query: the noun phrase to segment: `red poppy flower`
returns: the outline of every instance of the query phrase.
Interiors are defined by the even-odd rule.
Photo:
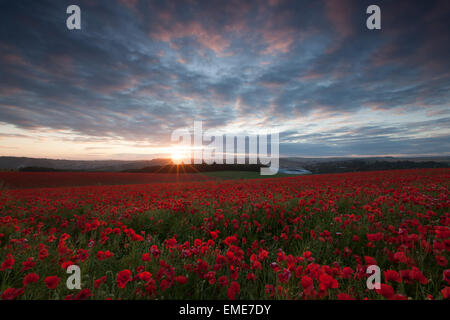
[[[149,253],[146,253],[142,254],[142,261],[151,261],[151,255]]]
[[[324,273],[319,276],[319,278],[321,290],[326,290],[331,288],[336,289],[334,288],[338,288],[339,285],[336,279],[329,275]]]
[[[166,289],[170,288],[172,284],[170,283],[172,282],[170,282],[165,279],[163,279],[160,283],[160,285],[161,291],[165,291]]]
[[[313,280],[308,276],[303,276],[301,280],[301,284],[304,289],[307,289],[313,286]]]
[[[15,261],[12,255],[10,254],[8,254],[6,258],[2,263],[0,269],[0,271],[3,271],[8,269],[12,269],[13,265],[14,265]]]
[[[41,248],[43,249],[40,249],[38,256],[39,260],[43,260],[47,258],[49,255],[48,250],[45,248]]]
[[[281,283],[286,283],[290,280],[291,276],[291,271],[289,269],[285,268],[284,267],[283,271],[278,274],[278,278]]]
[[[445,281],[450,284],[450,269],[446,269],[448,270],[444,270],[443,273],[443,281]]]
[[[450,287],[446,286],[445,288],[441,290],[441,293],[444,299],[450,299]]]
[[[340,295],[339,293],[337,297],[338,299],[339,300],[356,300],[348,294],[344,293],[340,293]]]
[[[274,286],[272,285],[265,285],[265,293],[271,298],[273,297],[274,293]]]
[[[217,229],[216,231],[214,231],[210,232],[211,238],[215,240],[216,239],[217,239],[219,232]]]
[[[372,257],[368,256],[365,256],[364,259],[366,264],[369,265],[377,265],[377,264],[376,260]]]
[[[250,280],[255,281],[256,279],[256,275],[254,273],[250,273],[247,275],[247,279]]]
[[[347,278],[347,279],[351,278],[352,274],[353,274],[353,270],[349,267],[344,267],[342,270],[342,274],[343,278]]]
[[[394,253],[394,258],[396,261],[397,262],[405,263],[406,265],[407,261],[407,257],[405,253],[401,251]]]
[[[82,300],[86,299],[91,296],[92,296],[92,295],[91,291],[87,288],[84,288],[86,289],[82,289],[75,297],[75,300]]]
[[[116,281],[119,288],[125,288],[126,284],[131,280],[131,271],[127,269],[120,271],[117,275]]]
[[[178,276],[176,276],[175,279],[179,284],[185,284],[187,281],[188,280],[187,277],[180,275]]]
[[[98,288],[102,283],[106,282],[107,278],[108,277],[104,276],[98,279],[94,280],[94,288]]]
[[[393,270],[386,270],[384,273],[385,281],[392,281],[400,283],[401,281],[401,277],[399,273],[397,271]]]
[[[104,259],[104,252],[102,251],[98,251],[97,254],[97,259],[100,261]]]
[[[49,276],[44,279],[44,281],[45,283],[48,288],[54,290],[58,285],[60,281],[60,278],[56,276]]]
[[[377,292],[383,296],[388,299],[393,298],[395,293],[392,287],[386,284],[383,284],[382,282],[380,289],[375,289]]]
[[[436,262],[441,266],[446,267],[448,263],[447,259],[443,256],[440,255],[436,255],[435,258]]]
[[[23,288],[18,288],[20,289],[14,288],[7,288],[2,292],[1,297],[2,300],[13,300],[15,299],[22,294],[23,294],[24,290]]]
[[[230,286],[228,289],[228,295],[227,293],[228,299],[233,300],[237,297],[235,296],[240,294],[240,285],[236,281],[232,281],[234,282],[231,282]]]
[[[28,284],[29,284],[37,282],[39,280],[39,276],[37,274],[33,273],[29,273],[24,277],[23,284],[25,288]]]
[[[143,281],[147,282],[151,279],[152,275],[150,272],[144,271],[139,274],[139,279]]]
[[[34,267],[36,263],[32,257],[29,257],[28,259],[23,262],[22,263],[23,269],[22,267],[21,272],[27,271],[28,270]]]
[[[227,286],[228,284],[228,278],[226,276],[222,276],[218,278],[218,283],[223,287]]]
[[[417,267],[413,267],[410,273],[411,278],[417,281],[422,284],[427,284],[428,282],[428,280],[423,274]]]

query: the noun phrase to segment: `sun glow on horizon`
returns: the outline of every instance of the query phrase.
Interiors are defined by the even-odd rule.
[[[170,150],[170,157],[171,159],[174,164],[181,164],[186,162],[189,158],[188,154],[190,153],[184,149],[183,149],[178,146],[172,146]]]

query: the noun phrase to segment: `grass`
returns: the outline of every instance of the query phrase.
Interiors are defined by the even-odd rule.
[[[290,174],[286,174],[278,173],[275,175],[262,175],[258,172],[244,171],[214,171],[212,172],[203,172],[200,174],[204,175],[221,179],[228,180],[233,180],[254,179],[267,178],[288,177],[293,177],[297,175]]]
[[[29,284],[18,299],[61,299],[70,294],[79,294],[66,287],[67,274],[62,262],[69,262],[81,266],[81,288],[89,289],[95,299],[228,299],[231,281],[236,281],[241,287],[237,299],[337,299],[339,294],[344,293],[358,299],[383,299],[384,295],[366,289],[365,257],[373,258],[382,271],[393,270],[399,272],[416,266],[429,281],[425,283],[414,281],[392,282],[381,275],[381,280],[393,288],[394,292],[410,299],[427,299],[428,293],[438,300],[444,297],[442,290],[448,286],[442,275],[449,266],[436,263],[436,256],[450,258],[445,250],[428,249],[421,240],[426,240],[429,247],[443,242],[434,230],[448,228],[445,220],[448,211],[447,200],[449,177],[446,170],[433,170],[433,175],[428,175],[428,171],[411,170],[337,175],[310,175],[298,178],[245,181],[227,181],[177,184],[173,183],[114,187],[85,187],[77,189],[28,190],[0,193],[0,265],[10,253],[15,260],[11,267],[0,271],[0,296],[6,289],[22,287],[25,274],[33,272],[39,276],[39,282]],[[223,171],[206,173],[218,179],[256,179],[273,176],[260,176],[258,172]],[[118,272],[129,269],[133,278],[123,289],[117,286]],[[61,281],[55,290],[47,288],[44,279],[49,276],[58,276]],[[314,296],[300,284],[304,276],[313,279]],[[402,250],[411,262],[397,262],[392,255]],[[28,272],[21,271],[24,261],[32,257],[36,263]],[[114,253],[111,258],[100,260],[98,254],[106,249]],[[328,275],[338,282],[338,287],[322,289],[329,281]],[[152,275],[152,282],[136,277],[144,270]],[[382,233],[381,240],[369,241],[368,234]],[[351,269],[351,277],[344,277],[342,271],[345,266]],[[94,281],[106,276],[106,281],[97,288]],[[187,283],[178,283],[175,276],[185,276]],[[222,287],[219,282],[220,277],[226,277],[228,284]],[[150,261],[141,258],[144,253],[149,253]],[[48,256],[41,257],[43,248],[48,250]],[[254,266],[253,261],[260,261],[260,267]],[[259,257],[264,250],[267,257]]]

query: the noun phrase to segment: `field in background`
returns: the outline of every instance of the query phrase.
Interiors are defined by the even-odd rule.
[[[279,174],[272,176],[262,176],[259,172],[241,171],[225,171],[177,174],[159,173],[135,173],[113,172],[11,172],[0,172],[0,189],[41,188],[86,186],[105,185],[120,185],[177,182],[202,181],[215,180],[238,179],[254,179],[295,176],[287,174]]]
[[[217,171],[213,172],[203,172],[202,174],[206,176],[227,180],[230,179],[232,180],[249,179],[274,178],[283,177],[292,177],[297,175],[295,175],[278,173],[278,174],[270,176],[266,175],[262,175],[261,176],[259,172],[243,171]]]
[[[202,174],[183,174],[145,173],[130,173],[108,172],[0,172],[0,188],[7,189],[59,187],[91,186],[96,185],[117,185],[140,184],[159,183],[180,182],[213,180],[213,178]]]

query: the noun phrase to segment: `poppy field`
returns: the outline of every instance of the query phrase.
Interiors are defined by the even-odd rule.
[[[449,266],[450,234],[449,189],[450,169],[423,169],[319,175],[234,181],[159,182],[161,183],[0,190],[0,299],[304,299],[448,299],[450,295],[450,270]],[[367,289],[367,268],[375,264],[381,269],[381,288],[372,290]],[[80,267],[81,289],[68,289],[66,281],[70,275],[65,270],[72,264]]]
[[[6,171],[0,173],[0,187],[11,189],[25,188],[54,187],[69,187],[80,186],[103,185],[145,184],[167,182],[181,182],[200,181],[213,180],[213,178],[202,174],[186,174],[144,173],[106,172],[22,172]]]

